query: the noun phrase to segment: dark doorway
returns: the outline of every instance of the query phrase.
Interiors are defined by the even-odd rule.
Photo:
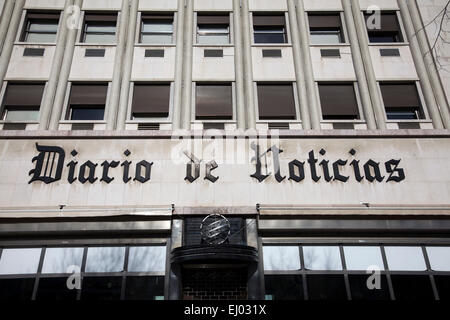
[[[224,265],[195,265],[193,266],[186,266],[182,268],[182,296],[183,300],[243,300],[248,298],[247,282],[248,278],[248,266],[232,265],[228,266]]]

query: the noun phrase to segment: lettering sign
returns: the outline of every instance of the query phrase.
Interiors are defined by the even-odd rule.
[[[400,164],[402,159],[392,159],[382,162],[378,162],[371,159],[363,163],[355,158],[357,152],[354,148],[347,152],[355,159],[351,161],[342,159],[326,159],[327,153],[326,149],[321,149],[317,152],[313,149],[299,159],[291,159],[286,168],[282,168],[280,162],[280,154],[285,151],[274,145],[264,151],[259,144],[251,143],[253,154],[251,161],[254,166],[254,172],[249,174],[250,178],[262,183],[272,174],[278,183],[283,183],[286,179],[295,182],[302,182],[306,176],[305,172],[309,171],[311,179],[315,182],[323,181],[328,182],[335,181],[346,183],[351,180],[361,183],[364,180],[377,183],[388,182],[394,182],[399,183],[405,180],[405,172]],[[67,181],[71,184],[77,182],[83,184],[110,183],[115,179],[111,175],[112,170],[121,170],[122,181],[126,184],[135,181],[143,184],[151,181],[153,161],[144,159],[136,163],[128,160],[131,153],[128,149],[123,152],[123,159],[105,160],[100,163],[89,160],[80,164],[76,159],[78,153],[75,149],[70,152],[72,159],[66,163],[66,153],[64,149],[58,146],[47,146],[36,144],[38,154],[31,160],[35,167],[28,172],[31,177],[29,183],[40,182],[49,184],[62,180],[63,171],[67,169]],[[185,180],[192,184],[200,178],[201,167],[203,162],[194,155],[186,151],[185,154],[187,159]],[[204,180],[214,183],[221,178],[213,173],[219,166],[214,159],[204,164],[205,170]],[[346,175],[342,173],[345,167],[350,167],[352,174]],[[270,172],[268,163],[272,164],[273,172]],[[324,158],[319,161],[317,154]]]

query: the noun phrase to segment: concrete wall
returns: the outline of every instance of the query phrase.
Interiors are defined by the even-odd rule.
[[[247,160],[240,163],[221,163],[218,150],[212,148],[208,141],[197,140],[196,144],[204,143],[204,148],[196,151],[195,156],[203,161],[200,178],[192,183],[185,181],[187,158],[180,153],[186,146],[177,141],[165,139],[148,140],[130,139],[119,140],[115,139],[45,140],[36,139],[22,140],[0,140],[0,207],[7,208],[68,205],[85,207],[94,206],[146,205],[207,206],[253,206],[257,203],[301,205],[315,204],[330,205],[359,205],[362,201],[375,205],[450,205],[450,172],[447,167],[450,160],[450,138],[424,138],[402,139],[391,138],[383,139],[351,138],[329,139],[283,139],[273,143],[281,147],[281,174],[288,177],[279,184],[272,175],[261,183],[249,176],[255,172],[255,166]],[[306,178],[299,183],[289,179],[288,163],[293,160],[306,161],[310,150],[314,151],[319,162],[323,159],[330,160],[330,164],[339,159],[350,161],[354,159],[360,160],[360,167],[369,159],[380,163],[381,172],[385,179],[381,182],[356,181],[351,166],[342,167],[342,174],[351,176],[347,184],[339,181],[324,182],[322,169],[318,167],[318,174],[323,178],[318,182],[313,182],[308,164],[305,164]],[[35,167],[31,159],[37,155],[36,144],[48,146],[61,146],[65,151],[64,170],[61,181],[49,184],[38,182],[27,184],[30,180],[29,171]],[[100,165],[105,160],[132,161],[130,175],[134,177],[136,163],[143,160],[153,163],[150,181],[143,184],[137,181],[131,181],[126,184],[122,181],[122,166],[110,170],[110,176],[116,178],[109,184],[100,181],[102,169]],[[72,160],[78,161],[78,167],[88,160],[97,163],[96,174],[99,179],[94,184],[76,182],[69,184],[67,180],[68,170],[65,165]],[[406,179],[401,182],[386,182],[387,176],[384,162],[393,159],[401,159],[400,167],[404,169]],[[204,179],[206,162],[215,159],[220,167],[211,172],[220,178],[214,183]],[[253,155],[246,140],[231,140],[246,146],[239,154]],[[69,154],[74,148],[79,153],[75,158]],[[321,147],[327,152],[324,157],[319,154]],[[355,156],[348,154],[351,149],[357,150]],[[125,149],[132,153],[128,158],[124,154]],[[259,143],[264,147],[266,140]]]
[[[425,25],[429,24],[426,29],[431,46],[434,43],[438,34],[440,20],[430,23],[444,7],[447,2],[446,0],[417,0],[422,18],[423,22]],[[439,40],[436,45],[437,52],[433,52],[436,60],[436,53],[439,57],[438,59],[441,66],[438,68],[447,98],[450,102],[450,33],[449,31],[440,34],[444,37],[445,41]],[[448,17],[447,18],[444,27],[447,31],[449,29],[450,21]],[[449,15],[450,7],[447,12],[447,16]]]

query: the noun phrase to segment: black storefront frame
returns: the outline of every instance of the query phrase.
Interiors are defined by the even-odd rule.
[[[351,287],[350,289],[349,275],[363,275],[369,277],[370,275],[363,271],[347,270],[344,249],[345,246],[376,247],[380,248],[384,269],[379,271],[381,276],[386,276],[389,294],[391,300],[396,300],[394,289],[391,278],[392,275],[401,275],[428,276],[435,300],[440,300],[434,276],[450,276],[450,271],[432,271],[426,247],[450,247],[450,241],[448,239],[436,241],[429,239],[425,240],[405,238],[396,240],[397,239],[368,239],[361,243],[360,238],[356,239],[347,238],[335,239],[335,242],[323,238],[319,241],[312,239],[302,239],[294,240],[291,236],[289,240],[273,239],[260,238],[261,247],[270,246],[287,246],[298,247],[299,251],[300,266],[300,270],[279,271],[273,270],[268,271],[264,270],[264,276],[279,275],[302,275],[303,300],[309,300],[309,296],[307,278],[308,275],[342,275],[345,283],[345,289],[347,296],[347,300],[352,300]],[[385,249],[386,246],[411,247],[420,247],[422,252],[426,267],[426,271],[391,271],[388,266]],[[305,265],[303,249],[304,245],[309,246],[331,246],[339,248],[340,256],[340,260],[342,264],[342,270],[306,270]],[[264,260],[264,253],[262,249],[259,254],[262,261]]]
[[[73,243],[62,245],[31,244],[30,241],[14,241],[9,245],[5,246],[0,243],[0,260],[4,249],[41,249],[37,272],[32,274],[20,274],[0,275],[0,279],[34,279],[34,283],[31,298],[32,301],[36,300],[37,293],[39,286],[39,280],[42,278],[67,278],[73,274],[65,273],[55,273],[43,274],[42,271],[46,250],[52,248],[83,248],[83,251],[80,275],[80,281],[83,285],[83,279],[91,277],[121,277],[121,287],[120,300],[125,300],[126,284],[127,277],[145,277],[151,276],[164,278],[164,284],[163,295],[166,300],[166,277],[168,265],[168,259],[170,252],[170,240],[150,239],[148,242],[144,241],[137,244],[129,243],[124,239],[120,241],[101,241],[101,244],[95,244],[96,240],[83,239],[82,243],[87,241],[93,244],[85,245],[87,244],[80,245],[78,241],[73,241]],[[129,253],[130,247],[150,247],[152,246],[164,246],[166,250],[165,257],[165,272],[128,272]],[[123,271],[119,272],[85,272],[88,249],[92,247],[98,248],[101,247],[125,247]],[[76,301],[81,300],[81,290],[73,289],[77,291]],[[45,243],[41,241],[38,242]]]

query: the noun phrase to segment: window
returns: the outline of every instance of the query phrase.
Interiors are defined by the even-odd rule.
[[[319,83],[319,91],[323,120],[352,120],[359,119],[359,114],[357,101],[353,83],[337,84]]]
[[[287,43],[287,37],[285,21],[285,15],[259,15],[253,14],[254,39],[254,43]]]
[[[153,14],[151,15],[147,14],[143,14],[142,17],[141,35],[140,42],[146,44],[173,44],[173,23],[174,19],[173,14]]]
[[[23,42],[46,43],[52,43],[56,42],[56,36],[57,34],[60,15],[59,13],[31,13],[33,12],[27,14],[25,22],[25,27],[24,32],[21,39]]]
[[[8,84],[6,91],[2,109],[2,120],[9,121],[38,121],[40,105],[43,95],[45,84]]]
[[[381,13],[380,20],[381,24],[380,29],[369,29],[373,27],[367,22],[372,15],[365,14],[366,26],[367,24],[369,41],[372,43],[389,43],[402,42],[403,38],[400,30],[400,26],[398,20],[396,12],[385,12]]]
[[[83,31],[82,42],[87,43],[93,43],[106,44],[115,43],[116,39],[116,32],[117,14],[96,14],[86,13],[84,20],[84,27]]]
[[[381,83],[380,87],[388,120],[410,120],[423,119],[424,117],[416,85],[415,83]]]
[[[310,29],[310,44],[338,44],[344,42],[343,30],[341,20],[340,14],[308,14]]]
[[[198,14],[197,19],[197,43],[200,44],[210,45],[221,44],[230,44],[230,24],[229,15],[210,15]]]
[[[329,246],[303,246],[303,251],[305,263],[305,270],[342,270],[341,258],[340,257],[339,247]]]
[[[292,84],[266,84],[262,83],[257,85],[259,112],[259,119],[264,120],[292,120],[296,119],[296,112],[293,87]]]
[[[151,118],[161,118],[169,116],[170,90],[170,84],[136,84],[135,82],[132,106],[132,119],[137,120]]]
[[[264,270],[298,270],[302,267],[300,265],[299,252],[299,248],[296,246],[264,246]]]
[[[72,86],[69,103],[69,110],[68,119],[73,120],[103,120],[108,86],[105,84],[72,84]]]
[[[196,120],[232,120],[233,114],[232,88],[231,84],[196,84]]]

